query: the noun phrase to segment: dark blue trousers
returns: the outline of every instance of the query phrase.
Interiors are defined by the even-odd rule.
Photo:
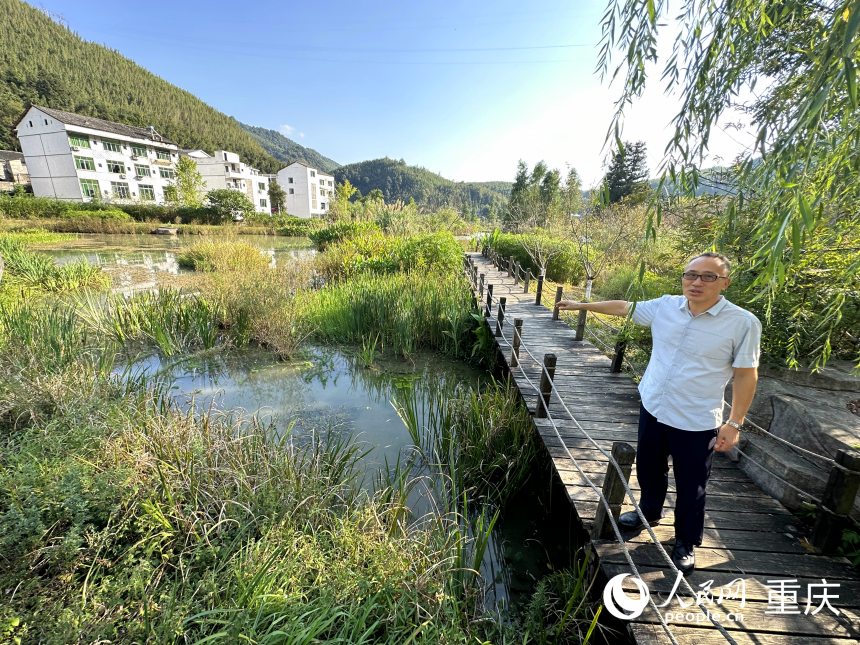
[[[638,433],[638,442],[636,463],[638,479],[641,491],[639,504],[646,518],[653,519],[660,517],[668,486],[668,456],[672,457],[673,469],[676,489],[675,530],[676,539],[696,546],[701,545],[703,535],[706,486],[711,471],[713,452],[718,429],[703,431],[690,431],[678,429],[659,422],[645,408],[641,406]]]

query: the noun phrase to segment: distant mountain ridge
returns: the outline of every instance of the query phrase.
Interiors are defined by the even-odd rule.
[[[267,152],[280,161],[287,163],[291,163],[295,161],[300,161],[325,173],[330,174],[342,165],[337,162],[323,155],[314,149],[305,147],[301,145],[277,131],[260,127],[240,123],[241,127],[251,134]]]
[[[408,165],[402,160],[386,158],[366,161],[341,166],[333,172],[338,183],[348,180],[364,194],[376,188],[382,191],[386,202],[407,201],[412,197],[417,203],[432,209],[450,206],[458,209],[463,213],[487,217],[495,215],[507,204],[512,184],[507,182],[454,182],[424,168]]]

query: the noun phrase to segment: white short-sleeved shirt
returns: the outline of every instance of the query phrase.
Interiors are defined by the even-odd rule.
[[[761,324],[753,314],[722,298],[708,310],[696,316],[691,315],[685,296],[666,295],[659,298],[636,303],[632,318],[635,323],[651,327],[653,347],[649,363],[639,386],[642,404],[660,422],[682,430],[701,431],[717,428],[723,423],[723,394],[734,368],[751,368],[759,365]]]

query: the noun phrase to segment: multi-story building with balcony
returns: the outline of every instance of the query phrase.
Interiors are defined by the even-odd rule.
[[[227,188],[244,192],[253,203],[257,212],[264,213],[271,213],[269,199],[269,176],[261,173],[259,170],[241,162],[239,155],[230,151],[216,150],[212,156],[201,150],[188,150],[181,153],[191,158],[197,163],[197,167],[206,184],[206,190],[221,189]]]
[[[89,201],[94,199],[164,203],[164,188],[173,183],[178,155],[177,145],[158,134],[153,127],[143,128],[33,105],[24,114],[16,129],[29,173],[34,195],[74,201]]]
[[[323,216],[328,212],[335,195],[334,177],[323,173],[300,162],[295,162],[280,170],[277,174],[277,181],[286,194],[285,204],[287,212],[291,215],[306,218]]]

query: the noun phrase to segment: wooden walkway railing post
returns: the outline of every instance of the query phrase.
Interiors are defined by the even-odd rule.
[[[514,269],[515,267],[515,260],[514,256],[509,256],[508,261],[508,276],[511,277],[515,277]]]
[[[542,292],[544,280],[544,274],[539,274],[537,279],[537,283],[535,303],[536,305],[540,305],[541,303]]]
[[[532,274],[531,269],[528,269],[525,275],[524,284],[524,288],[523,293],[528,293],[530,284],[532,278]]]
[[[576,329],[575,340],[578,341],[582,341],[584,337],[584,333],[586,325],[587,311],[585,310],[580,310]]]
[[[485,276],[484,272],[479,274],[478,291],[478,295],[481,300],[483,299],[484,285],[485,280]]]
[[[521,342],[521,336],[523,323],[523,319],[519,318],[514,318],[514,331],[510,363],[511,368],[517,367],[519,364],[519,354]]]
[[[535,413],[535,417],[540,418],[546,418],[548,414],[548,407],[552,391],[552,383],[554,378],[557,358],[555,354],[549,353],[544,355],[543,364],[543,368],[541,372],[540,391]]]
[[[563,294],[563,286],[558,286],[556,290],[555,300],[554,304],[556,305],[562,300]],[[557,307],[554,307],[552,316],[552,320],[559,320],[559,311]]]
[[[506,297],[502,296],[499,300],[498,312],[497,317],[495,335],[496,337],[500,337],[502,334],[502,330],[504,322],[505,311],[506,303]]]
[[[491,313],[492,302],[493,288],[493,284],[489,283],[487,286],[486,295],[486,306],[484,314],[484,317],[490,317]]]
[[[624,484],[628,482],[636,454],[636,450],[627,442],[613,442],[611,453],[612,458],[617,462],[624,476],[623,482],[617,470],[610,461],[607,467],[602,489],[603,494],[609,505],[612,517],[617,519],[625,496],[625,489]],[[614,537],[614,532],[605,507],[602,503],[598,502],[591,534],[591,540]]]
[[[610,369],[610,373],[617,373],[621,372],[626,346],[626,341],[618,341],[615,346],[615,351],[612,359],[612,363]]]
[[[472,272],[471,276],[472,280],[472,284],[474,288],[477,288],[477,284],[478,268],[476,264],[472,264]]]
[[[839,449],[829,475],[812,536],[812,544],[822,552],[828,554],[835,553],[841,542],[843,530],[850,525],[851,521],[848,516],[853,507],[860,483],[860,453],[855,451]]]

